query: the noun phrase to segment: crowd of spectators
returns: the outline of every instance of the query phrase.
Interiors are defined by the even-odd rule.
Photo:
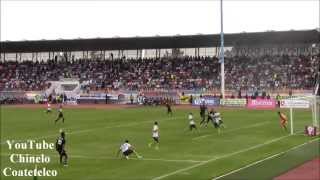
[[[316,77],[319,73],[319,64],[320,58],[316,56],[311,57],[309,56],[263,56],[259,58],[250,58],[245,56],[243,57],[239,57],[231,58],[226,60],[226,76],[225,74],[226,87],[230,89],[245,89],[245,90],[257,88],[268,90],[273,89],[312,89],[314,86]]]
[[[92,90],[101,90],[110,89],[114,90],[121,89],[133,90],[150,89],[212,89],[220,87],[220,66],[218,58],[214,57],[186,57],[170,58],[164,58],[138,59],[128,59],[124,58],[109,60],[94,59],[58,60],[39,61],[34,62],[30,61],[14,62],[12,61],[0,62],[0,90],[44,90],[50,86],[49,81],[56,81],[62,78],[78,78],[82,84],[82,88]],[[314,86],[315,79],[319,72],[319,66],[320,56],[309,56],[302,55],[298,56],[278,55],[264,55],[259,57],[241,56],[225,57],[225,83],[226,89],[237,90],[248,90],[256,88],[268,90],[271,89],[312,89]]]

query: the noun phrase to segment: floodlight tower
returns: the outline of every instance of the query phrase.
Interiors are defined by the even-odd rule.
[[[219,61],[221,65],[221,93],[223,100],[225,97],[225,80],[224,63],[224,40],[223,23],[223,0],[220,0],[220,14],[221,20],[220,18],[221,28],[220,36],[221,38],[220,53],[220,57]]]

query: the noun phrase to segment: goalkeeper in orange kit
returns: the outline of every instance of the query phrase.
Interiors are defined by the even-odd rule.
[[[287,126],[287,122],[288,122],[287,118],[285,114],[279,111],[278,110],[278,114],[280,118],[280,123],[281,127],[287,131],[287,127],[285,126]]]

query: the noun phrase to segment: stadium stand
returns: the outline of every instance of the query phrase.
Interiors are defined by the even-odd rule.
[[[20,62],[0,62],[1,76],[0,90],[44,90],[50,86],[47,82],[59,80],[61,78],[79,78],[81,82],[88,82],[82,88],[91,90],[118,89],[132,90],[153,89],[178,89],[195,90],[203,88],[212,89],[220,87],[219,73],[220,69],[218,59],[214,57],[182,57],[178,58],[162,58],[140,59],[117,59],[113,61],[108,60],[94,59],[62,60],[63,61],[52,60],[41,62],[24,61]],[[226,58],[226,88],[229,89],[247,90],[256,88],[265,90],[282,89],[313,89],[318,72],[319,56],[290,56],[286,55],[278,56],[270,56],[266,55],[257,57],[243,56],[237,56]]]
[[[87,97],[95,97],[104,98],[107,103],[107,93],[110,97],[109,102],[115,99],[119,100],[121,94],[126,94],[126,100],[132,94],[136,95],[143,94],[155,98],[173,97],[179,100],[181,94],[209,94],[215,96],[220,96],[220,90],[219,35],[191,35],[183,36],[145,37],[61,40],[54,40],[1,42],[0,65],[0,87],[1,101],[14,102],[18,98],[21,102],[26,97],[32,97],[42,96],[47,90],[54,89],[51,83],[67,79],[80,83],[80,94]],[[320,34],[318,30],[306,30],[304,31],[291,31],[269,32],[226,34],[225,39],[225,78],[226,96],[231,97],[254,97],[258,94],[264,97],[287,95],[298,92],[307,93],[314,92],[317,76],[319,76],[320,46],[319,42]],[[45,98],[51,93],[45,93]]]

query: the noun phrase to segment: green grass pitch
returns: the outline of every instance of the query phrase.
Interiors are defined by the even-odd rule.
[[[55,125],[54,120],[58,114],[56,110],[51,114],[44,113],[45,109],[28,109],[8,107],[1,107],[1,171],[7,166],[17,169],[34,169],[34,164],[13,164],[9,162],[9,154],[18,152],[22,153],[39,154],[43,153],[51,157],[51,162],[47,164],[39,164],[38,168],[44,166],[48,169],[58,169],[58,177],[38,177],[38,180],[47,179],[52,179],[56,180],[69,179],[85,180],[90,179],[129,179],[133,180],[154,179],[192,180],[211,179],[272,155],[289,149],[313,139],[298,132],[303,130],[305,125],[311,124],[311,113],[307,111],[294,111],[295,121],[294,125],[296,134],[291,136],[280,128],[276,110],[220,109],[224,122],[227,128],[222,130],[220,135],[211,125],[207,128],[200,128],[200,134],[187,132],[188,125],[187,114],[192,111],[198,124],[200,119],[198,108],[190,109],[173,109],[174,116],[167,116],[165,107],[149,107],[118,109],[64,109],[66,121],[63,125],[61,121]],[[69,167],[59,166],[57,153],[53,150],[36,151],[30,150],[9,151],[5,143],[7,139],[23,140],[30,139],[45,140],[49,142],[55,142],[61,128],[66,131],[67,144],[66,148],[69,156]],[[120,145],[127,138],[143,157],[143,159],[134,159],[126,160],[117,158],[116,153]],[[151,133],[152,126],[154,121],[158,121],[160,129],[160,149],[149,148],[147,143],[152,142]],[[1,172],[1,179],[32,179],[32,177],[4,177]],[[277,168],[278,164],[274,164],[273,168]]]

